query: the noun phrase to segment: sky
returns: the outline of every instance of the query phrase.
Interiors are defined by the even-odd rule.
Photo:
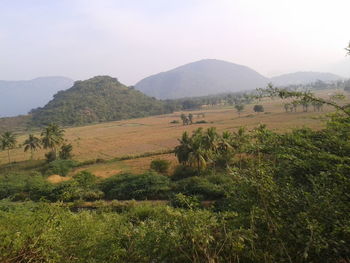
[[[122,0],[0,0],[0,80],[20,80],[31,79],[41,76],[66,76],[78,81],[98,75],[109,75],[117,78],[124,84],[133,85],[143,78],[191,62],[207,58],[218,59],[249,66],[267,77],[297,71],[323,71],[350,60],[344,49],[350,41],[349,13],[350,7],[350,0]]]

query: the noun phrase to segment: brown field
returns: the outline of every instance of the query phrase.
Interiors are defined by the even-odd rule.
[[[215,127],[220,131],[228,130],[232,131],[241,126],[251,129],[260,124],[265,124],[271,129],[278,131],[284,131],[299,127],[305,126],[316,129],[322,128],[323,124],[321,118],[326,112],[330,112],[332,109],[328,107],[324,107],[323,112],[316,112],[310,107],[309,112],[301,112],[301,106],[296,113],[286,113],[282,105],[286,102],[278,99],[265,99],[265,100],[251,105],[247,105],[240,118],[236,111],[230,107],[203,108],[201,111],[191,111],[195,115],[194,122],[203,118],[197,118],[195,114],[201,112],[205,113],[205,120],[209,123],[201,124],[196,124],[185,126],[181,124],[171,124],[170,122],[174,120],[180,120],[180,112],[164,115],[104,123],[66,129],[66,139],[73,144],[74,150],[74,159],[81,161],[101,158],[106,160],[127,155],[132,155],[172,149],[177,145],[177,139],[181,136],[184,131],[192,131],[200,127],[204,128]],[[99,176],[106,177],[124,171],[141,172],[148,169],[150,161],[160,156],[153,156],[153,157],[139,158],[130,160],[97,164],[80,168],[89,170]],[[11,158],[14,162],[29,159],[30,153],[24,153],[22,148],[11,150]],[[264,105],[265,113],[254,113],[252,109],[254,104],[260,104]],[[0,152],[0,164],[8,162],[6,152]],[[40,150],[34,154],[34,159],[43,159],[45,151]],[[19,143],[23,143],[27,135],[21,135],[17,138]],[[160,157],[175,161],[174,156],[168,154]],[[323,92],[324,97],[327,93]]]

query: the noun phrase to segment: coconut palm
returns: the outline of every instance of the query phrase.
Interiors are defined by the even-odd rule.
[[[24,146],[24,152],[27,152],[29,149],[31,153],[31,159],[33,159],[33,152],[41,148],[41,143],[40,139],[36,137],[32,134],[29,134],[29,136],[25,141],[23,144]]]
[[[179,145],[175,147],[175,154],[180,164],[186,165],[188,163],[189,159],[189,154],[191,150],[191,139],[188,133],[186,132],[184,132],[181,139],[179,139]]]
[[[64,139],[64,133],[65,131],[56,124],[52,123],[45,128],[44,129],[41,134],[41,141],[44,148],[45,149],[49,149],[56,154],[57,152],[57,147],[63,143]]]
[[[192,135],[191,147],[190,151],[188,155],[188,161],[190,165],[196,167],[197,169],[198,174],[200,174],[201,170],[206,167],[206,166],[208,159],[208,150],[206,150],[203,144],[203,138],[200,133],[195,132],[193,136]]]
[[[10,157],[10,150],[15,148],[17,142],[16,137],[12,132],[6,132],[2,134],[0,139],[1,147],[2,150],[7,150],[8,157],[8,161],[9,163],[11,162]]]

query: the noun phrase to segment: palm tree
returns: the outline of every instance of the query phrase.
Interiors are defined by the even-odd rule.
[[[64,139],[64,133],[65,131],[56,124],[52,123],[45,128],[44,129],[41,134],[41,141],[43,145],[44,149],[51,149],[52,152],[56,154],[57,152],[57,147],[63,143]]]
[[[188,161],[191,166],[195,166],[197,169],[198,174],[200,174],[201,169],[206,167],[207,162],[208,158],[208,152],[205,148],[203,144],[203,138],[200,133],[199,135],[198,133],[192,136],[192,142],[191,146],[192,146],[188,155]]]
[[[31,153],[31,159],[33,159],[33,152],[37,150],[39,148],[40,150],[41,146],[41,142],[40,139],[36,137],[32,134],[29,134],[28,140],[27,138],[23,144],[24,146],[24,152],[27,152],[29,149]]]
[[[16,137],[12,132],[6,132],[1,135],[0,143],[1,141],[1,149],[3,150],[7,150],[8,156],[8,160],[9,164],[11,162],[10,157],[10,150],[15,148],[17,142]]]
[[[188,163],[189,159],[189,154],[191,150],[191,146],[192,142],[187,132],[184,132],[181,139],[179,139],[179,145],[175,147],[175,154],[180,164],[186,165]]]

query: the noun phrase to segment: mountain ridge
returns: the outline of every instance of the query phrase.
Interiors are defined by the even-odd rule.
[[[218,93],[242,91],[262,87],[268,83],[268,79],[249,67],[225,61],[214,59],[205,59],[186,64],[167,71],[152,75],[141,80],[135,84],[135,88],[150,96],[153,96],[160,99],[172,99],[184,97],[199,96],[204,96]]]

